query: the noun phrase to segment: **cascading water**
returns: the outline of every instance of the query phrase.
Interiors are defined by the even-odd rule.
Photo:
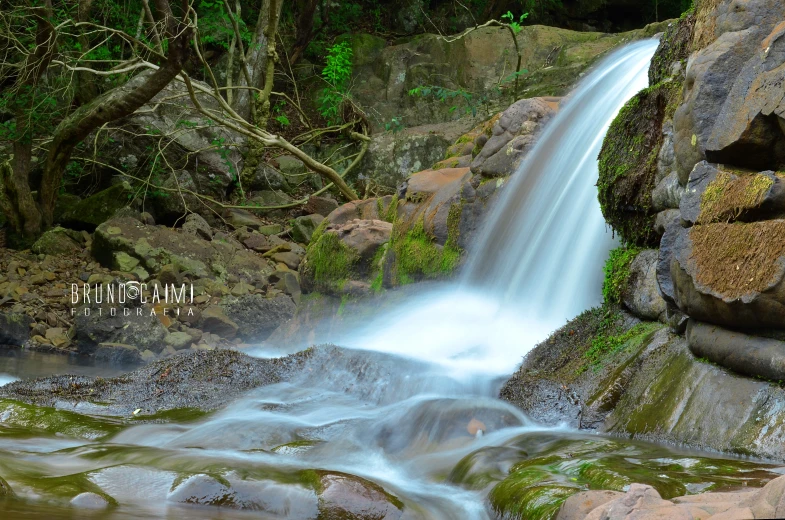
[[[337,344],[398,354],[439,363],[459,373],[509,374],[530,348],[572,317],[601,302],[602,266],[614,242],[601,214],[597,199],[598,157],[604,136],[613,119],[629,98],[648,85],[647,70],[658,43],[650,40],[631,44],[609,56],[584,79],[565,102],[503,191],[501,199],[487,219],[480,240],[471,252],[462,281],[458,285],[424,295],[414,302],[384,315],[360,331],[335,339]],[[400,339],[400,330],[408,330],[406,342]]]
[[[306,368],[295,380],[255,389],[243,399],[204,419],[183,423],[132,425],[100,442],[44,437],[30,440],[0,437],[0,467],[15,490],[43,475],[76,475],[114,497],[122,506],[110,515],[184,517],[166,497],[179,475],[205,472],[218,473],[241,488],[253,480],[258,499],[267,505],[263,518],[314,518],[315,494],[292,479],[292,472],[308,469],[347,473],[369,479],[404,501],[406,518],[483,520],[491,517],[485,505],[488,487],[462,482],[457,462],[479,450],[489,450],[488,474],[510,470],[497,455],[520,457],[543,450],[554,436],[574,435],[562,429],[545,429],[530,422],[520,411],[497,398],[499,376],[510,374],[529,349],[567,319],[600,301],[600,268],[612,243],[596,202],[597,157],[604,133],[625,101],[646,85],[646,70],[658,42],[645,40],[616,51],[590,73],[565,103],[504,191],[468,264],[463,280],[455,286],[424,296],[362,329],[338,338],[316,338],[318,343],[330,341],[351,349],[318,349]],[[640,463],[640,452],[625,452],[625,464]],[[187,517],[211,517],[211,511],[188,510]],[[222,512],[220,518],[234,518],[233,514]]]

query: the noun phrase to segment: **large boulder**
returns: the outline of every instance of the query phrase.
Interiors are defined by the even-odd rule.
[[[149,110],[140,110],[112,124],[104,131],[110,138],[103,152],[112,165],[137,177],[149,179],[155,184],[174,189],[182,187],[222,200],[238,178],[243,166],[243,152],[247,138],[228,129],[215,124],[195,108],[184,85],[178,82],[171,82],[151,101]],[[143,190],[152,199],[178,199],[182,194],[175,192],[161,192],[153,186]],[[207,95],[197,94],[200,104],[212,110],[221,110],[216,101]],[[188,200],[191,211],[210,213],[202,203],[192,204]],[[190,179],[187,186],[182,186],[173,177],[180,175]],[[144,81],[146,74],[141,74],[138,81]]]
[[[305,257],[299,267],[301,282],[304,290],[337,294],[344,293],[365,292],[371,289],[370,281],[378,277],[382,268],[380,262],[391,236],[393,224],[380,220],[352,220],[342,224],[332,224],[326,219],[314,234]]]
[[[496,119],[492,129],[492,133],[485,143],[474,141],[482,146],[480,151],[474,158],[471,164],[472,171],[487,177],[505,177],[514,173],[536,140],[536,135],[555,113],[558,107],[558,98],[531,98],[517,101],[508,108]]]
[[[605,219],[625,242],[643,247],[655,247],[660,238],[654,227],[656,213],[661,209],[653,200],[653,192],[658,180],[658,161],[664,140],[663,127],[671,117],[681,90],[681,83],[677,81],[667,81],[644,90],[634,96],[619,113],[609,128],[599,156],[599,177],[598,184],[600,205]]]
[[[83,248],[82,243],[84,240],[80,233],[60,227],[56,227],[47,231],[32,245],[31,249],[34,253],[52,255],[63,255],[81,252]]]
[[[62,225],[75,229],[83,229],[91,231],[100,224],[113,217],[117,212],[131,203],[134,196],[134,189],[126,182],[121,182],[104,190],[98,192],[78,202],[63,212],[59,220]]]

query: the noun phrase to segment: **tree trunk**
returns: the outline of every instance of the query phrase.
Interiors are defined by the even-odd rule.
[[[312,40],[316,33],[314,29],[314,19],[319,0],[298,0],[296,3],[297,12],[296,19],[296,38],[289,56],[290,67],[297,63]]]
[[[268,66],[268,29],[271,19],[271,12],[274,16],[276,30],[273,34],[273,45],[277,29],[277,24],[283,4],[283,0],[263,0],[252,42],[246,52],[243,66],[247,67],[250,83],[244,74],[240,74],[237,83],[238,87],[250,86],[259,89],[263,88],[263,83]],[[248,89],[238,88],[233,108],[239,115],[248,120],[251,116],[251,102],[255,96]]]

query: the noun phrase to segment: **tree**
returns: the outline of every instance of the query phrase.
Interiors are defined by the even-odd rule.
[[[104,124],[131,114],[150,100],[180,73],[190,54],[189,43],[194,32],[190,20],[191,9],[186,0],[182,0],[176,17],[168,0],[153,0],[157,16],[156,25],[162,29],[167,52],[149,56],[150,61],[159,63],[152,74],[136,76],[131,80],[111,89],[66,115],[54,129],[51,138],[43,145],[46,150],[38,200],[34,198],[29,184],[35,143],[36,122],[40,115],[35,113],[43,99],[52,102],[52,75],[71,73],[89,73],[101,75],[116,75],[136,69],[140,55],[128,60],[118,69],[103,71],[83,66],[79,57],[75,59],[63,52],[60,40],[67,37],[67,30],[72,29],[84,39],[84,28],[96,28],[113,34],[111,29],[81,20],[89,10],[90,0],[80,0],[78,17],[58,21],[51,0],[46,0],[44,6],[21,6],[30,10],[31,16],[18,11],[3,15],[5,54],[15,53],[18,60],[5,66],[16,71],[14,84],[6,97],[13,97],[15,110],[12,125],[5,125],[12,142],[13,154],[0,166],[0,207],[15,231],[25,240],[30,241],[52,225],[54,206],[64,170],[75,147],[93,131]],[[14,31],[14,27],[30,26],[28,15],[35,25],[35,40],[33,45],[25,41],[25,31]]]
[[[137,21],[127,20],[135,9],[125,10],[124,27],[110,27],[91,12],[92,0],[80,0],[76,6],[65,0],[54,6],[50,0],[42,6],[21,5],[0,14],[0,71],[7,87],[0,98],[0,154],[6,148],[6,158],[0,158],[0,207],[11,227],[24,244],[30,242],[52,225],[54,207],[65,169],[75,150],[93,132],[142,108],[174,80],[182,85],[183,95],[190,98],[195,108],[211,121],[246,137],[250,146],[245,164],[255,168],[266,149],[276,148],[300,158],[306,166],[329,181],[350,201],[358,197],[336,170],[314,159],[289,141],[267,130],[272,96],[285,94],[273,92],[275,66],[278,60],[276,40],[283,0],[263,0],[251,45],[245,49],[239,1],[232,7],[228,0],[213,3],[221,23],[230,28],[242,72],[236,85],[220,85],[203,52],[204,42],[199,27],[199,13],[185,0],[178,3],[165,0],[142,0]],[[320,132],[343,132],[362,143],[362,155],[367,147],[367,126],[359,121]],[[204,72],[205,81],[200,81],[190,75],[188,63],[195,58]],[[37,164],[42,164],[40,186],[36,197],[32,174]],[[96,77],[112,86],[98,93]],[[231,105],[229,92],[237,92]],[[359,125],[360,133],[352,128]]]

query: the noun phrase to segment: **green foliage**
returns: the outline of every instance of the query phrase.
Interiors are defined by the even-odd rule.
[[[197,6],[197,12],[199,16],[198,21],[201,42],[208,45],[214,45],[225,49],[229,49],[231,42],[235,35],[232,23],[231,16],[237,16],[233,13],[230,15],[226,10],[224,2],[220,0],[200,0]],[[252,34],[250,30],[241,18],[237,18],[238,28],[239,26],[240,37],[246,46],[251,44]]]
[[[622,294],[629,278],[631,262],[635,259],[642,249],[635,247],[620,247],[611,251],[604,267],[603,296],[605,304],[621,304]]]
[[[519,16],[517,21],[511,11],[509,11],[500,17],[502,20],[506,20],[506,22],[512,30],[516,36],[522,29],[522,25],[521,25],[524,21],[529,16],[528,12],[525,12]]]
[[[336,44],[328,49],[326,63],[321,75],[328,86],[321,91],[319,97],[319,113],[327,119],[330,124],[336,124],[340,122],[340,108],[349,94],[349,89],[352,72],[352,62],[353,52],[349,42],[344,41]]]
[[[394,117],[385,124],[385,130],[394,132],[392,133],[397,133],[403,130],[405,127],[400,117]]]

